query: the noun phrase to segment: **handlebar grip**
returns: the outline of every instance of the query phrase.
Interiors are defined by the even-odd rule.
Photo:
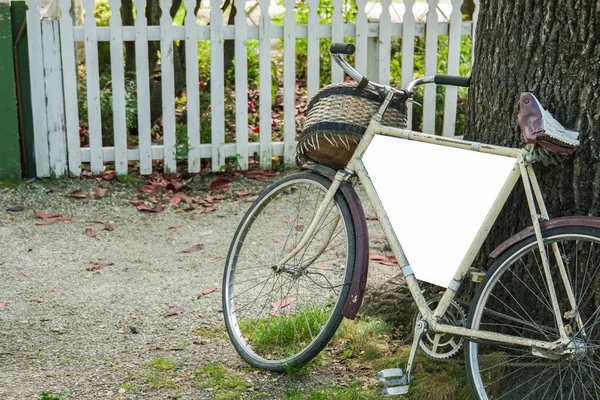
[[[349,44],[343,43],[333,43],[330,48],[330,52],[333,54],[344,54],[349,55],[354,54],[355,50],[355,46],[353,44],[347,43]]]
[[[470,85],[470,77],[465,77],[445,75],[435,75],[434,79],[434,83],[437,84],[456,86],[469,87]]]

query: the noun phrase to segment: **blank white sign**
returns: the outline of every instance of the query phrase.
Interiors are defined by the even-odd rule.
[[[466,150],[378,135],[373,140],[362,159],[390,221],[417,279],[445,287],[449,285],[511,171],[517,167],[516,159]]]

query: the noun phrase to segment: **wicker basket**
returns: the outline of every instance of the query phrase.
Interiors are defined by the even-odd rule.
[[[345,167],[354,152],[372,117],[376,113],[383,101],[383,97],[370,91],[358,89],[356,84],[332,84],[324,87],[311,98],[307,108],[307,117],[304,129],[297,146],[296,157],[298,165],[311,161],[328,166],[335,169],[341,169]],[[402,128],[407,126],[406,111],[406,105],[404,101],[394,100],[386,110],[382,123],[386,125]]]

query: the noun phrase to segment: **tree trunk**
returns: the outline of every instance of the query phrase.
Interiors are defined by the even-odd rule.
[[[543,105],[563,126],[580,132],[581,148],[561,164],[553,166],[534,165],[550,216],[573,215],[598,215],[600,208],[600,169],[597,162],[600,157],[600,92],[598,88],[600,81],[600,4],[595,0],[498,0],[482,2],[477,26],[475,56],[470,92],[466,131],[466,139],[515,147],[523,145],[517,121],[519,94],[525,91],[532,91]],[[522,190],[518,190],[509,200],[481,252],[481,259],[506,238],[531,223]],[[479,266],[485,267],[487,261],[482,261]]]

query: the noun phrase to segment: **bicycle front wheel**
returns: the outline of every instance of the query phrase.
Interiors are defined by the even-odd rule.
[[[561,312],[561,320],[569,339],[568,352],[559,353],[494,342],[470,341],[465,352],[471,386],[478,399],[569,399],[576,400],[600,398],[600,327],[596,326],[600,321],[600,233],[598,229],[571,226],[551,229],[543,233],[544,244],[549,260],[551,273]],[[557,320],[554,313],[537,243],[534,236],[508,249],[489,270],[476,295],[469,313],[468,324],[471,328],[539,340],[553,342],[560,338]],[[558,266],[562,259],[574,297],[575,308],[569,299]],[[561,258],[555,257],[552,244],[556,244]]]
[[[322,202],[331,183],[329,179],[314,173],[305,172],[286,177],[267,188],[246,213],[233,239],[227,260],[223,284],[223,311],[229,336],[236,350],[246,362],[257,368],[279,371],[301,366],[318,354],[333,336],[342,319],[341,311],[347,297],[355,261],[355,232],[350,210],[342,194],[338,192],[328,206],[315,231],[305,247],[294,257],[279,269],[275,265],[296,248]]]

